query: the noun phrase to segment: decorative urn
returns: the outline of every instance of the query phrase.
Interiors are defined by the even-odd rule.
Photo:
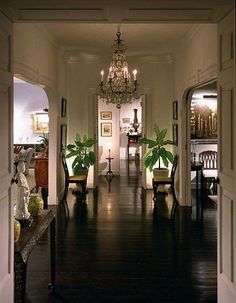
[[[41,214],[43,209],[44,205],[43,199],[38,195],[40,194],[31,194],[30,196],[28,208],[29,211],[32,216],[35,217]]]
[[[16,243],[19,239],[21,231],[21,226],[19,221],[15,219],[14,220],[14,243]]]
[[[137,116],[137,113],[138,109],[134,109],[134,118],[132,126],[133,126],[135,132],[138,132],[139,124]]]

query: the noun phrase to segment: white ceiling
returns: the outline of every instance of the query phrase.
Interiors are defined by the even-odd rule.
[[[120,26],[121,36],[127,47],[127,56],[155,56],[168,53],[172,50],[181,38],[192,28],[192,24],[123,24]],[[100,24],[58,23],[49,23],[42,25],[47,29],[57,42],[60,45],[62,45],[71,50],[75,49],[80,51],[80,53],[111,55],[111,47],[114,42],[118,28],[118,24]]]
[[[161,54],[171,53],[176,44],[187,32],[191,30],[192,24],[200,23],[218,23],[235,5],[235,0],[119,0],[25,0],[14,0],[0,1],[0,10],[15,22],[40,22],[42,27],[46,28],[54,38],[58,44],[66,47],[72,57],[73,48],[81,54],[92,55],[90,56],[101,54],[108,56],[111,52],[111,47],[119,25],[120,26],[123,39],[128,48],[127,51],[127,56],[139,56],[146,57],[158,56]]]

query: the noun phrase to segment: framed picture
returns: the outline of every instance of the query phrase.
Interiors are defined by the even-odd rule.
[[[112,135],[112,123],[101,123],[101,136],[104,137],[111,137]]]
[[[67,126],[66,124],[62,124],[61,127],[61,151],[65,151],[66,150],[67,142]]]
[[[173,107],[173,120],[178,120],[178,101],[173,101],[172,105]]]
[[[112,118],[112,112],[110,111],[102,111],[100,114],[101,120],[111,120]]]
[[[33,119],[34,117],[34,124],[33,122],[34,129],[34,133],[48,133],[49,131],[49,118],[48,113],[35,113]]]
[[[173,137],[173,141],[177,147],[178,145],[178,124],[174,124],[172,125]]]
[[[61,117],[66,117],[67,103],[67,99],[63,98],[61,100]]]
[[[130,118],[122,118],[122,122],[125,124],[130,124]]]

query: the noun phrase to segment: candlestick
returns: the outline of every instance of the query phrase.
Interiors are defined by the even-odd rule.
[[[109,141],[108,145],[109,157],[110,158],[111,147],[111,143]]]
[[[136,68],[133,72],[134,80],[134,81],[138,80],[136,78],[137,72]]]
[[[101,82],[103,82],[104,71],[102,69],[101,74]]]

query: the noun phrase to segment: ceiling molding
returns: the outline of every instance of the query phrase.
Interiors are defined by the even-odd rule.
[[[37,20],[42,21],[61,21],[59,20],[68,21],[108,21],[106,17],[105,18],[105,13],[103,8],[74,8],[76,9],[68,8],[63,8],[59,9],[51,8],[53,9],[45,8],[18,8],[17,12],[18,20],[25,21],[33,21]]]
[[[123,21],[143,22],[158,21],[158,22],[163,21],[168,21],[175,22],[180,20],[186,22],[206,22],[213,21],[212,17],[213,13],[213,8],[202,8],[198,9],[192,8],[194,9],[184,8],[179,9],[175,8],[173,9],[153,8],[129,8],[126,12]]]
[[[92,1],[76,0],[59,0],[55,1],[35,0],[7,0],[0,4],[0,8],[7,16],[15,21],[67,21],[90,22],[106,22],[110,23],[125,22],[132,22],[136,23],[149,22],[196,22],[200,23],[211,22],[218,23],[235,5],[234,0],[183,0],[179,1],[175,0],[148,0],[121,0],[118,2],[103,0]]]
[[[107,56],[103,54],[96,54],[82,53],[78,50],[74,49],[73,50],[65,49],[62,52],[62,56],[66,62],[70,64],[81,63],[94,63],[110,61],[112,60],[111,55]],[[160,63],[172,63],[174,62],[173,55],[170,53],[164,53],[166,54],[152,55],[143,55],[129,56],[129,60],[128,58],[129,63],[139,62]]]

